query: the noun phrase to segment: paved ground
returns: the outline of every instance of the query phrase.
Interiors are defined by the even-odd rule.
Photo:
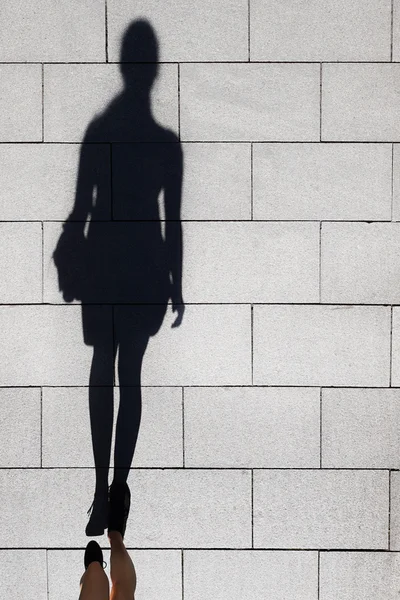
[[[122,89],[120,69],[121,36],[134,18],[147,18],[159,43],[158,75],[151,95],[154,119],[169,131],[166,166],[180,148],[183,156],[182,219],[183,233],[183,297],[187,307],[180,328],[170,328],[175,318],[170,305],[159,332],[151,338],[142,364],[143,402],[142,423],[129,481],[133,494],[126,540],[138,573],[137,600],[395,600],[400,588],[400,64],[400,0],[285,0],[188,0],[184,2],[147,0],[14,0],[1,7],[3,27],[0,42],[0,424],[0,580],[7,600],[77,599],[86,543],[85,529],[95,481],[88,404],[88,387],[93,348],[83,340],[80,302],[67,303],[61,295],[52,254],[82,181],[78,179],[78,164],[96,165],[96,184],[89,189],[101,228],[118,219],[128,228],[144,218],[125,214],[120,204],[130,151],[135,153],[145,107],[136,96],[132,119],[87,129]],[[141,167],[132,162],[132,176],[156,191],[171,171],[155,171],[151,153],[166,141],[142,128]],[[88,315],[100,315],[105,327],[105,350],[111,355],[116,309],[93,292]],[[154,48],[148,41],[128,48],[127,61],[148,61]],[[153,70],[150,64],[129,68],[142,83]],[[159,200],[162,219],[175,220],[177,213],[165,212],[162,193]],[[106,549],[107,537],[96,538]]]

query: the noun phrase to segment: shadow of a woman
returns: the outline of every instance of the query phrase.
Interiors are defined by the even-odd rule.
[[[153,29],[147,21],[138,20],[131,23],[124,35],[121,50],[120,66],[125,88],[88,127],[81,150],[74,208],[66,221],[53,256],[58,271],[59,285],[66,301],[81,300],[84,342],[94,347],[89,384],[89,406],[96,479],[94,499],[86,535],[102,535],[107,525],[108,478],[113,424],[113,400],[114,368],[117,352],[120,401],[116,426],[113,481],[126,482],[132,462],[141,419],[141,370],[143,357],[150,337],[159,332],[170,298],[177,317],[172,327],[180,326],[184,311],[182,295],[182,233],[180,215],[183,166],[181,146],[175,134],[159,125],[152,116],[150,94],[158,69],[158,43]],[[165,215],[165,232],[163,236],[158,200],[163,195]],[[104,166],[105,142],[109,148],[111,178]]]

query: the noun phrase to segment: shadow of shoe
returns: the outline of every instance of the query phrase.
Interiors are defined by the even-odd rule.
[[[90,515],[89,521],[86,527],[85,532],[87,536],[99,536],[104,534],[104,532],[108,525],[108,493],[100,495],[95,495],[93,502],[88,511]]]

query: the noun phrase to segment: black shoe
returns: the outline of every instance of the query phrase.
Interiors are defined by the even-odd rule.
[[[103,494],[96,493],[92,504],[88,511],[88,515],[90,515],[89,521],[86,527],[85,533],[88,537],[103,535],[108,523],[108,490],[107,488]]]
[[[88,544],[85,551],[84,560],[85,569],[87,569],[89,565],[93,562],[99,562],[103,569],[103,554],[101,549],[99,545],[96,541],[92,540]]]
[[[113,482],[110,487],[109,492],[109,509],[108,528],[108,532],[113,531],[119,531],[124,539],[124,537],[130,508],[130,499],[131,497],[129,488],[127,483],[119,483]]]

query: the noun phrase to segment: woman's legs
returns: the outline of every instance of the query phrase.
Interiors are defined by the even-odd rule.
[[[136,587],[136,572],[132,561],[125,547],[121,534],[117,531],[110,531],[108,535],[111,547],[111,579],[112,583],[111,600],[134,600],[134,595]]]
[[[136,445],[141,419],[141,371],[143,358],[149,339],[147,335],[139,335],[133,340],[121,340],[119,347],[119,354],[118,367],[120,391],[120,401],[116,427],[114,458],[114,482],[123,483],[127,481]]]
[[[80,580],[81,590],[79,600],[109,600],[109,583],[108,578],[99,562],[91,562]]]

